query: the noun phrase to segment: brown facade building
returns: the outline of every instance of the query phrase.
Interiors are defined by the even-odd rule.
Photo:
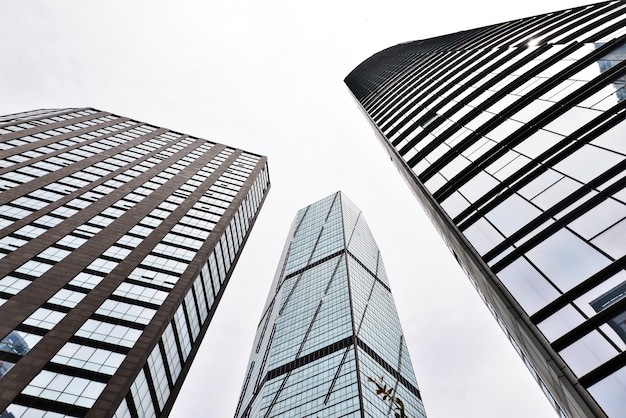
[[[266,157],[90,108],[33,111],[0,117],[0,417],[155,417],[168,415],[270,186]]]

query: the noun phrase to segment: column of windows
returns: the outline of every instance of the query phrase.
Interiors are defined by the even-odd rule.
[[[242,152],[235,166],[225,172],[205,195],[143,260],[136,271],[132,272],[54,356],[42,372],[30,382],[15,401],[29,408],[13,403],[6,411],[22,416],[33,412],[47,400],[55,411],[63,411],[67,416],[83,415],[93,403],[112,374],[116,371],[176,282],[230,204],[259,161],[259,157]],[[7,203],[2,207],[1,226],[9,226],[36,212],[36,218],[0,239],[0,258],[20,248],[78,214],[90,209],[94,215],[0,280],[0,305],[106,228],[112,227],[117,218],[148,197],[213,147],[213,144],[172,132],[166,132],[82,169]],[[224,236],[192,285],[161,341],[151,354],[145,367],[117,412],[118,416],[146,416],[163,408],[181,369],[210,314],[212,306],[238,252],[269,183],[265,167],[260,184],[258,179],[225,231]],[[235,151],[228,148],[207,164],[93,261],[16,328],[31,348],[92,290],[147,237]],[[56,136],[82,129],[92,129],[72,140],[66,139],[22,152],[9,165],[31,163],[0,176],[13,188],[123,144],[156,129],[130,121],[96,130],[97,124],[115,120],[116,116],[111,115],[49,132],[32,134],[32,141],[46,141]],[[169,167],[96,213],[92,208],[109,199],[118,189],[184,148],[196,142],[201,144]],[[70,382],[82,392],[67,391],[67,397],[58,382]],[[10,146],[29,146],[31,139],[27,139]],[[159,276],[146,281],[146,272],[156,272]],[[43,214],[37,212],[55,204],[55,209]],[[74,395],[85,397],[85,402],[75,402]],[[29,130],[37,125],[29,123],[20,128]],[[102,183],[74,196],[95,182]],[[102,182],[103,178],[123,169],[120,173]],[[92,372],[93,380],[85,379]]]
[[[212,307],[215,296],[219,291],[229,269],[231,260],[230,255],[225,259],[222,254],[225,247],[227,252],[232,253],[233,259],[240,250],[243,238],[247,233],[253,217],[269,182],[266,169],[259,174],[247,196],[226,229],[229,233],[225,234],[209,257],[207,262],[202,268],[185,297],[182,304],[176,312],[175,316],[163,335],[159,344],[163,344],[165,356],[161,358],[163,362],[164,372],[158,382],[154,382],[158,405],[152,405],[152,411],[162,410],[163,406],[161,393],[165,393],[169,390],[158,386],[174,384],[178,378],[182,369],[182,364],[187,360],[193,343],[198,337]],[[162,377],[168,374],[172,377],[172,384]],[[142,408],[146,408],[146,400],[138,400]],[[235,230],[242,231],[240,235],[230,233]],[[136,394],[131,394],[134,403]],[[180,239],[178,236],[169,239]]]

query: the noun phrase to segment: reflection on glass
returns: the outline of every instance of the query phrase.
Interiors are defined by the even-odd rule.
[[[600,312],[613,305],[624,298],[626,295],[626,281],[590,302],[590,304],[596,312]],[[611,326],[624,342],[626,342],[626,310],[607,322]]]
[[[626,44],[623,44],[616,48],[599,60],[598,63],[601,72],[603,73],[609,70],[614,66],[622,62],[626,57]],[[612,81],[615,89],[618,100],[620,102],[626,98],[626,78],[622,76]],[[599,48],[605,44],[603,43],[594,43],[595,48]]]
[[[15,331],[13,331],[5,337],[0,343],[0,351],[21,355],[25,354],[29,351],[29,347],[25,340]],[[14,365],[14,363],[4,360],[0,360],[0,378],[6,374]],[[0,418],[9,418],[14,416],[5,410],[0,414]]]
[[[14,363],[13,363],[6,361],[0,361],[0,378],[3,376],[13,367]],[[2,418],[2,415],[0,415],[0,418]]]
[[[0,343],[0,351],[2,351],[22,355],[26,354],[29,350],[29,346],[21,335],[16,331],[11,331]]]

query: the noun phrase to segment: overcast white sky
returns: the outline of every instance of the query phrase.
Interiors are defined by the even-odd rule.
[[[585,4],[582,0],[496,2],[488,0],[412,1],[403,0],[317,1],[146,1],[1,1],[0,115],[39,108],[92,107],[268,155],[272,188],[171,416],[176,418],[229,417],[234,413],[256,327],[291,222],[297,210],[339,189],[361,208],[381,250],[429,418],[480,417],[553,417],[555,413],[396,171],[342,80],[355,66],[379,50],[400,43]]]

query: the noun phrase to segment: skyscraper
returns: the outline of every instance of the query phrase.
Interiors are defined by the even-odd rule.
[[[626,141],[624,79],[626,72],[624,57],[626,2],[612,1],[555,12],[391,47],[368,58],[344,79],[388,153],[495,317],[558,412],[564,417],[623,416],[626,405],[625,283],[626,223],[625,167]]]
[[[171,408],[270,187],[265,157],[92,108],[42,110],[0,117],[0,361],[0,410],[6,417],[149,417],[166,416]]]
[[[259,324],[235,417],[267,417],[271,416],[308,417],[370,417],[387,416],[392,407],[375,394],[376,386],[367,379],[381,379],[396,390],[410,417],[425,417],[423,405],[379,251],[361,212],[343,193],[337,192],[299,211],[293,223]]]

